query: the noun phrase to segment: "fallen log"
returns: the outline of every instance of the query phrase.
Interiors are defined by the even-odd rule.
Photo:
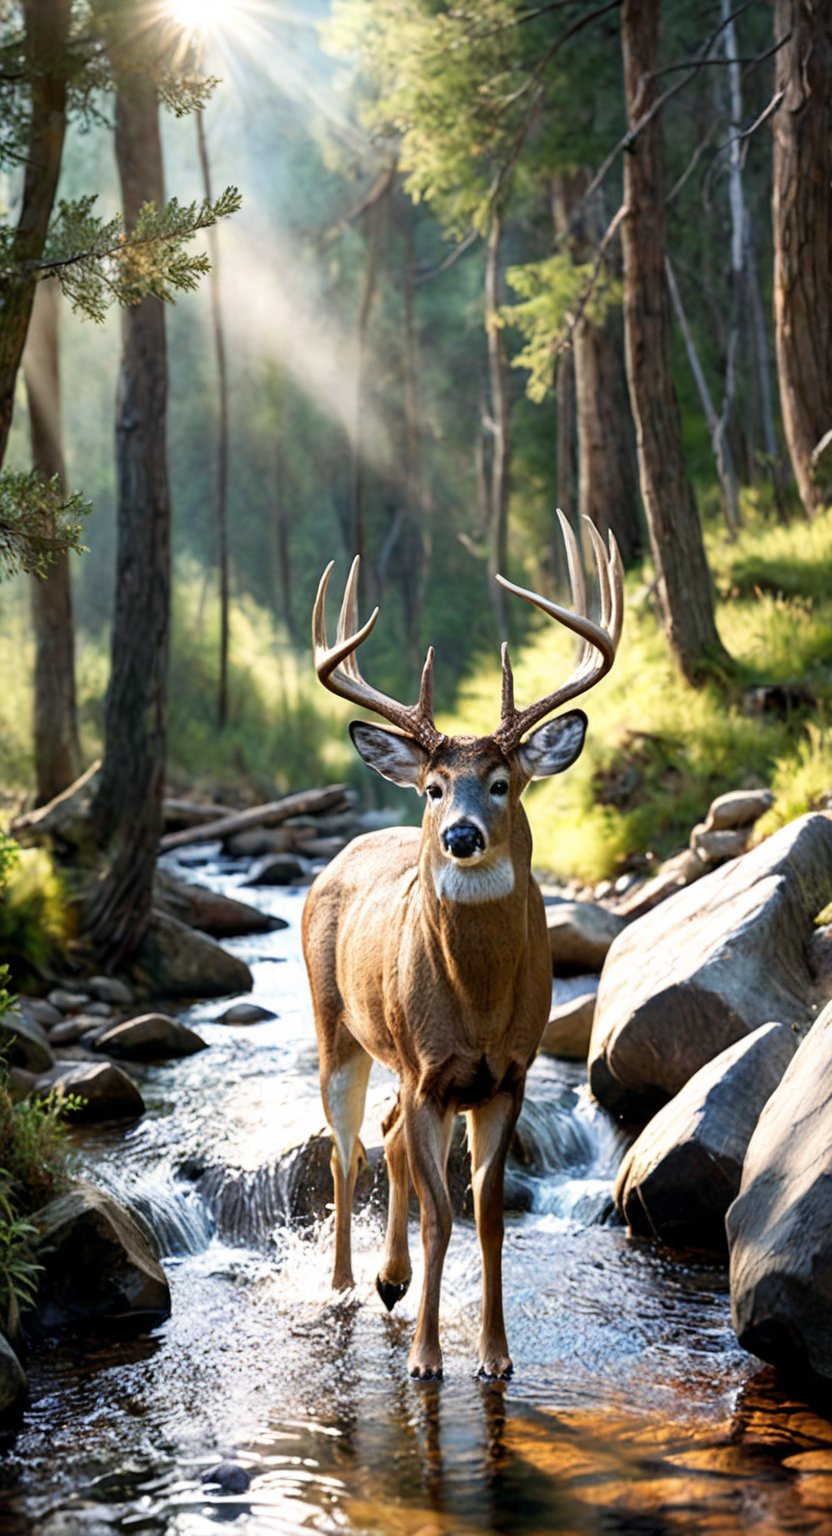
[[[216,820],[163,836],[160,841],[160,851],[164,852],[206,841],[222,840],[248,829],[278,825],[291,817],[330,810],[336,807],[345,810],[348,806],[346,785],[340,784],[289,795],[280,800],[221,817]]]
[[[162,806],[165,827],[171,826],[177,830],[217,820],[234,813],[231,807],[219,804],[193,801],[174,797],[164,797]]]
[[[220,940],[249,934],[275,931],[287,927],[285,920],[261,911],[247,903],[209,889],[179,881],[163,870],[157,870],[154,882],[154,908],[171,915],[187,925]]]

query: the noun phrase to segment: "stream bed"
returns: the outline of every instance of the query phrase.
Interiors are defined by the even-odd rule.
[[[480,1275],[474,1222],[456,1219],[442,1287],[444,1381],[414,1383],[405,1369],[422,1276],[417,1223],[411,1219],[414,1285],[391,1317],[374,1292],[382,1219],[372,1202],[354,1222],[356,1289],[345,1302],[330,1293],[331,1218],[304,1227],[264,1218],[263,1197],[281,1154],[323,1126],[311,1010],[300,953],[301,891],[238,892],[289,921],[288,929],[229,944],[252,965],[253,998],[278,1016],[245,1028],[217,1023],[228,1002],[197,1005],[183,1013],[211,1049],[169,1065],[135,1069],[149,1112],[133,1127],[76,1133],[83,1172],[133,1207],[154,1229],[172,1289],[173,1316],[150,1336],[128,1345],[77,1341],[43,1351],[28,1362],[32,1401],[21,1432],[0,1466],[1,1536],[104,1536],[113,1532],[213,1536],[224,1526],[244,1534],[344,1533],[348,1536],[533,1536],[550,1532],[651,1536],[676,1533],[828,1532],[832,1513],[832,1422],[780,1390],[772,1373],[740,1349],[732,1332],[725,1270],[700,1261],[680,1262],[652,1245],[631,1240],[610,1219],[610,1189],[625,1142],[607,1116],[590,1101],[579,1069],[541,1059],[529,1074],[527,1124],[546,1165],[517,1170],[531,1208],[507,1218],[503,1290],[515,1376],[505,1384],[475,1378]],[[203,1193],[207,1170],[238,1192],[234,1241]],[[364,1140],[373,1145],[394,1080],[373,1071]],[[236,1494],[203,1480],[209,1470],[229,1460],[245,1472],[248,1487]],[[198,878],[231,894],[245,873],[214,861],[196,871]]]

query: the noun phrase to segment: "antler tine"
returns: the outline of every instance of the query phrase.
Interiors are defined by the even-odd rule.
[[[575,536],[565,517],[558,509],[565,545],[575,612],[566,609],[548,599],[515,585],[498,574],[497,579],[505,589],[523,598],[581,637],[584,644],[574,671],[564,684],[526,709],[518,711],[514,704],[510,665],[507,672],[507,650],[503,647],[503,698],[500,724],[495,736],[506,751],[514,748],[525,732],[559,706],[585,692],[603,677],[613,664],[623,622],[623,573],[620,556],[614,537],[610,535],[608,552],[596,528],[588,520],[598,578],[601,606],[600,623],[595,623],[586,613],[586,588]]]
[[[368,684],[360,672],[355,653],[374,627],[380,610],[376,607],[367,622],[358,629],[357,589],[360,561],[356,556],[349,573],[340,610],[334,647],[329,646],[326,630],[325,605],[329,582],[334,563],[330,561],[321,578],[312,616],[312,633],[315,668],[319,679],[330,691],[376,713],[432,751],[444,738],[433,722],[432,647],[428,652],[423,670],[418,703],[407,707]]]

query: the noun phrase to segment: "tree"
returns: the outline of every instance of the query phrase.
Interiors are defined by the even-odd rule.
[[[622,0],[621,31],[627,116],[631,136],[624,167],[624,216],[621,233],[624,267],[624,317],[628,383],[637,436],[640,481],[656,572],[663,627],[675,659],[688,681],[699,682],[707,665],[725,655],[716,629],[711,582],[695,500],[683,460],[680,417],[670,363],[668,290],[665,278],[665,237],[663,145],[657,76],[660,0]]]
[[[77,723],[71,577],[68,551],[61,550],[42,574],[33,575],[31,593],[35,640],[34,709],[34,746],[37,804],[46,803],[67,788],[82,770]],[[60,488],[67,486],[62,440],[59,359],[59,290],[55,280],[38,283],[23,361],[28,401],[33,467],[49,482],[55,477]]]
[[[776,86],[783,99],[773,118],[774,315],[781,402],[786,439],[803,506],[810,518],[821,508],[824,496],[814,474],[813,455],[832,426],[832,135],[832,15],[828,4],[815,4],[810,0],[776,0],[774,11],[775,40],[781,43],[776,56]]]

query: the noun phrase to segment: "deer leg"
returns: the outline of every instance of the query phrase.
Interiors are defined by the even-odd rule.
[[[404,1295],[409,1287],[412,1272],[408,1244],[408,1228],[410,1180],[404,1126],[399,1099],[383,1123],[385,1156],[388,1170],[389,1190],[388,1219],[383,1260],[376,1281],[377,1291],[389,1312]]]
[[[424,1256],[424,1279],[415,1333],[409,1356],[408,1368],[412,1377],[427,1379],[442,1375],[442,1357],[439,1339],[439,1310],[442,1270],[451,1232],[452,1214],[447,1185],[446,1167],[453,1121],[453,1111],[440,1109],[428,1100],[417,1104],[405,1101],[403,1111],[409,1165],[420,1203],[422,1241]]]
[[[519,1099],[500,1093],[492,1101],[468,1113],[468,1123],[475,1215],[482,1258],[483,1282],[481,1328],[479,1344],[479,1374],[490,1377],[507,1377],[512,1371],[504,1323],[502,1293],[502,1251],[504,1228],[503,1204],[505,1159],[520,1107]]]
[[[351,1223],[352,1203],[357,1175],[366,1160],[359,1133],[363,1119],[371,1057],[356,1044],[332,1071],[322,1073],[321,1088],[324,1107],[333,1138],[331,1165],[334,1188],[335,1220],[335,1250],[332,1285],[335,1290],[350,1288],[354,1284],[351,1260]]]

